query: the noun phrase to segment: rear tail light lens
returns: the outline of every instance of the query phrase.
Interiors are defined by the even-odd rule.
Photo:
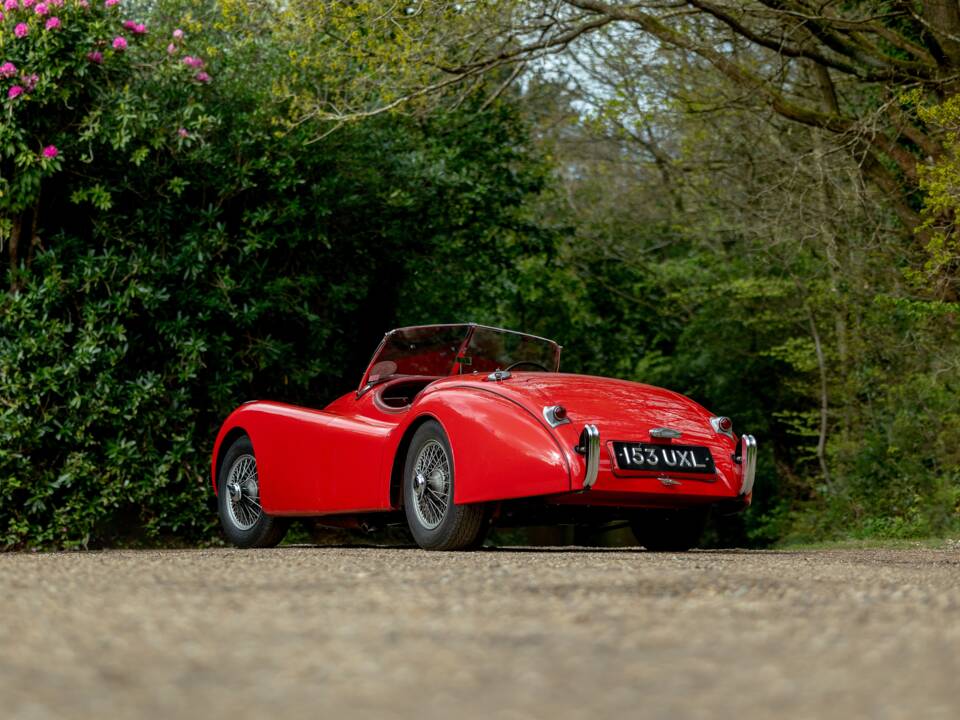
[[[732,420],[728,417],[722,416],[710,417],[710,423],[715,432],[726,435],[732,439],[734,439],[732,428],[733,426]]]

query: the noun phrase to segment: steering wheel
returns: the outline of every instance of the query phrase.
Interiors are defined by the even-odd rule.
[[[524,360],[513,363],[503,370],[508,371],[523,365],[531,365],[545,372],[551,372],[548,368],[538,362],[534,361],[527,360]]]

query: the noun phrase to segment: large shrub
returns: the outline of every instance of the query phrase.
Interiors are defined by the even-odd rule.
[[[6,245],[17,227],[20,241],[8,278],[11,292],[0,298],[0,547],[71,547],[136,542],[211,540],[214,536],[208,456],[220,420],[237,403],[259,396],[319,406],[352,386],[379,337],[395,320],[400,296],[407,307],[462,320],[461,309],[442,300],[448,284],[472,286],[471,300],[483,303],[477,268],[485,267],[484,281],[495,284],[516,254],[541,252],[545,241],[521,221],[516,208],[542,184],[543,168],[527,151],[523,126],[507,102],[482,111],[474,104],[426,119],[391,116],[337,129],[289,121],[287,98],[274,92],[276,78],[288,72],[289,53],[276,38],[234,38],[222,31],[216,5],[200,2],[151,3],[151,15],[131,18],[122,4],[56,5],[61,26],[48,31],[34,8],[7,10],[1,25],[3,54],[22,72],[39,75],[31,92],[4,102],[2,210]],[[443,282],[430,283],[438,246],[459,246],[458,266],[444,268]],[[12,34],[22,19],[31,29],[24,39]],[[510,256],[500,254],[498,238],[509,238]],[[146,32],[130,32],[126,22],[146,23]],[[114,49],[115,36],[127,37],[126,49]],[[43,157],[48,144],[57,146],[56,158]],[[418,293],[402,290],[416,279]]]

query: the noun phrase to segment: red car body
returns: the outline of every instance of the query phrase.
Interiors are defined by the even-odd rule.
[[[353,518],[402,509],[402,470],[410,441],[417,428],[429,420],[440,424],[448,439],[457,476],[452,499],[456,505],[485,503],[494,507],[520,499],[535,499],[542,507],[677,508],[720,505],[736,511],[751,502],[756,451],[752,437],[737,438],[715,415],[687,397],[658,387],[614,379],[556,372],[526,371],[497,372],[492,360],[465,356],[470,336],[485,326],[459,325],[400,329],[388,333],[363,376],[359,389],[345,394],[320,410],[265,401],[251,401],[240,406],[225,420],[214,445],[211,471],[216,492],[225,449],[236,436],[247,435],[253,447],[259,479],[259,503],[270,516],[325,516],[336,525]],[[430,333],[430,328],[462,328],[469,338],[440,363],[453,361],[445,376],[397,373],[379,377],[385,346],[398,333]],[[647,458],[656,457],[657,467],[628,468],[630,449],[614,443],[644,443]],[[676,449],[694,446],[709,449],[714,468],[703,468]],[[559,406],[561,418],[549,415]]]

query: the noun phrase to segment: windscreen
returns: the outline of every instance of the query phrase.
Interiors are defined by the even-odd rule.
[[[465,362],[461,363],[461,372],[488,372],[513,366],[519,371],[557,371],[559,367],[559,346],[552,341],[532,336],[486,327],[476,327],[465,352]]]
[[[450,374],[459,349],[466,337],[470,327],[463,325],[410,328],[396,331],[387,336],[367,379],[367,383],[374,383],[393,375],[416,375],[441,376]]]

